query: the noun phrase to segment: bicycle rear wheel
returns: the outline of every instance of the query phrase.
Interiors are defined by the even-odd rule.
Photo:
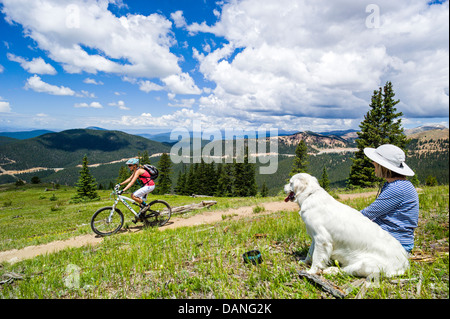
[[[124,221],[124,217],[122,213],[119,209],[115,208],[113,211],[113,207],[103,207],[95,212],[91,220],[91,227],[93,231],[97,234],[101,236],[108,236],[116,233],[122,228]]]
[[[166,202],[162,200],[155,200],[150,203],[145,210],[140,214],[144,213],[142,219],[144,223],[144,227],[155,226],[159,227],[165,225],[171,217],[171,209],[170,205]]]

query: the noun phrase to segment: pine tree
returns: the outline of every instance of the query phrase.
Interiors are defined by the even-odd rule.
[[[289,176],[291,177],[298,173],[304,173],[308,171],[307,167],[308,165],[308,161],[307,146],[306,144],[302,139],[296,148],[295,152],[295,156],[296,155],[294,159],[293,165]]]
[[[234,177],[233,182],[233,192],[234,196],[242,197],[253,196],[257,195],[257,186],[255,178],[255,171],[254,164],[249,163],[248,152],[248,147],[246,147],[244,153],[243,163],[237,162],[236,159],[233,163],[233,173]]]
[[[348,181],[348,187],[371,187],[382,181],[375,176],[372,161],[365,156],[363,150],[367,147],[377,148],[379,146],[385,144],[392,144],[401,148],[406,152],[405,148],[408,141],[401,126],[401,119],[395,120],[404,114],[400,112],[396,113],[395,105],[399,103],[399,100],[395,101],[391,82],[387,82],[383,89],[375,90],[371,99],[370,109],[359,126],[361,131],[357,133],[358,137],[356,141],[358,149],[354,156]]]
[[[171,190],[172,184],[170,174],[171,176],[171,166],[172,164],[169,156],[167,153],[163,153],[160,158],[158,166],[159,174],[157,181],[157,187],[156,185],[157,194],[166,194],[171,192]]]
[[[221,168],[221,172],[218,179],[217,187],[215,195],[221,197],[228,197],[233,196],[233,168],[232,164],[226,163]]]
[[[138,154],[139,161],[140,165],[149,164],[151,164],[148,152],[149,151],[145,150],[142,155]]]
[[[215,166],[215,162],[212,162],[206,165],[206,174],[208,178],[207,181],[207,190],[206,195],[213,196],[215,193],[217,188],[218,176]]]
[[[176,188],[175,186],[174,192],[179,195],[186,195],[186,180],[187,176],[185,163],[184,165],[183,163],[182,171],[180,171],[178,176],[177,183]]]
[[[195,179],[194,165],[191,164],[189,167],[189,170],[187,174],[185,188],[185,194],[187,195],[191,195],[195,193],[196,193],[196,189],[195,184],[196,186]]]
[[[407,153],[406,146],[409,142],[409,141],[404,133],[401,122],[402,121],[401,116],[404,114],[401,112],[396,113],[395,105],[397,105],[401,100],[394,100],[395,94],[391,82],[387,82],[384,87],[383,98],[383,108],[384,120],[382,124],[382,131],[387,142],[386,143],[392,144],[397,146]]]
[[[319,182],[320,182],[321,187],[327,191],[329,190],[329,185],[330,183],[327,172],[325,165],[323,168],[322,177]]]
[[[208,191],[208,178],[207,173],[208,175],[207,169],[207,165],[201,157],[201,161],[197,167],[196,176],[197,185],[197,189],[196,194],[201,195],[207,195]]]
[[[119,170],[117,181],[117,183],[120,183],[126,180],[130,175],[130,173],[126,166],[121,166]]]
[[[247,192],[245,188],[245,168],[244,163],[240,163],[235,160],[233,162],[233,196],[239,197],[243,197],[246,196]]]
[[[268,188],[266,182],[264,181],[262,185],[260,195],[261,193],[261,197],[267,197],[268,195]]]
[[[244,164],[244,175],[245,179],[246,195],[244,196],[256,196],[258,191],[255,176],[255,165],[249,162],[248,146],[245,151]]]
[[[86,154],[83,158],[82,167],[80,171],[80,176],[76,186],[77,194],[73,199],[77,201],[91,200],[95,200],[100,199],[96,191],[97,185],[96,181],[89,172],[88,161]]]

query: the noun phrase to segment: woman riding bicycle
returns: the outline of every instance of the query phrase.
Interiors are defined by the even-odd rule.
[[[155,184],[150,175],[145,169],[139,166],[139,159],[135,158],[131,158],[126,162],[132,174],[129,178],[122,182],[118,184],[119,186],[123,185],[128,184],[119,194],[123,193],[134,185],[138,178],[141,180],[144,186],[133,193],[131,196],[133,200],[139,203],[141,208],[145,207],[147,205],[145,202],[147,195],[155,189]]]

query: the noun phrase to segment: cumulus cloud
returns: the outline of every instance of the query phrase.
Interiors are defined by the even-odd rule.
[[[90,104],[86,103],[78,103],[74,104],[74,107],[77,108],[103,108],[103,106],[98,102],[91,102]]]
[[[202,91],[195,85],[194,81],[191,76],[187,73],[177,74],[171,75],[162,79],[162,80],[166,85],[168,90],[176,94],[201,94]]]
[[[176,42],[171,31],[172,22],[159,14],[142,15],[134,14],[118,17],[108,10],[109,1],[105,0],[91,1],[73,0],[69,1],[47,0],[38,2],[31,0],[4,0],[2,11],[9,23],[18,23],[22,25],[27,36],[31,38],[38,44],[39,48],[48,52],[51,59],[62,64],[65,71],[71,73],[77,73],[86,72],[94,74],[101,72],[148,78],[163,77],[180,73],[181,69],[178,65],[178,58],[170,52],[170,47]]]
[[[183,12],[180,10],[177,11],[171,14],[171,17],[174,22],[176,27],[179,28],[186,27],[187,25],[187,24],[183,15]]]
[[[377,1],[381,14],[379,26],[374,27],[366,22],[369,16],[364,3],[345,1],[296,1],[284,0],[276,1],[244,0],[225,3],[219,19],[214,25],[208,25],[204,22],[187,25],[186,29],[193,33],[211,33],[224,38],[229,42],[206,54],[194,50],[194,57],[199,61],[199,69],[207,79],[215,83],[216,87],[210,95],[199,99],[202,114],[231,116],[236,113],[243,119],[251,121],[261,120],[273,123],[284,116],[289,117],[291,125],[293,118],[353,119],[362,117],[367,111],[372,92],[387,81],[393,81],[396,97],[403,102],[397,106],[407,116],[448,116],[448,74],[449,70],[448,37],[448,2],[429,6],[425,0],[416,0],[408,3],[385,1]]]
[[[147,80],[143,80],[139,81],[139,88],[140,90],[145,92],[148,93],[152,91],[159,91],[163,89],[163,87],[157,84]]]
[[[105,84],[101,81],[96,81],[95,79],[87,78],[84,80],[82,81],[87,84],[101,85]]]
[[[11,61],[19,63],[22,67],[24,69],[30,73],[39,74],[47,74],[54,75],[57,73],[53,66],[45,62],[41,57],[35,58],[34,58],[30,61],[26,60],[25,58],[14,55],[15,54],[8,53],[7,58]]]
[[[113,106],[117,107],[121,110],[130,110],[130,108],[126,106],[124,101],[120,100],[118,102],[114,102],[108,103],[109,106]]]
[[[7,113],[11,112],[11,107],[9,102],[8,101],[4,101],[0,96],[0,113]]]
[[[52,85],[43,81],[42,81],[40,77],[36,75],[32,76],[33,77],[28,78],[25,86],[26,89],[31,89],[37,92],[43,93],[47,93],[52,95],[67,96],[74,96],[76,93],[71,89],[67,87],[61,86]]]

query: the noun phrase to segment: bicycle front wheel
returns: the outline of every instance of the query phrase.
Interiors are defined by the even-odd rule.
[[[91,220],[91,227],[93,231],[97,234],[101,236],[108,236],[116,233],[122,228],[124,221],[124,217],[122,213],[119,209],[111,207],[103,207],[95,212]]]
[[[162,200],[155,200],[150,203],[147,207],[144,213],[143,219],[145,227],[150,226],[162,226],[167,223],[171,216],[171,209],[170,205],[166,202]]]

